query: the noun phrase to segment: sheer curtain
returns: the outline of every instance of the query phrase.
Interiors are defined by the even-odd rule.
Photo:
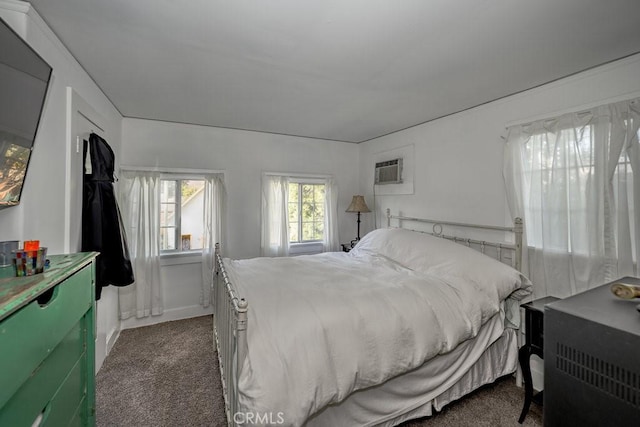
[[[119,288],[120,319],[126,319],[133,316],[138,318],[163,314],[163,300],[160,277],[160,264],[159,260],[160,244],[160,174],[156,172],[125,171],[120,182],[120,186],[123,209],[123,219],[129,241],[130,255],[134,271],[135,281],[131,286]]]
[[[337,251],[339,247],[339,243],[337,213],[337,206],[338,190],[334,178],[327,178],[325,181],[325,203],[324,226],[324,235],[323,248],[325,252],[330,251]]]
[[[262,201],[261,252],[262,256],[272,257],[289,255],[289,235],[288,212],[288,186],[289,180],[287,176],[277,176],[264,174],[262,181]]]
[[[224,246],[223,236],[224,230],[223,226],[225,207],[225,192],[223,174],[211,174],[205,176],[204,195],[203,230],[204,230],[202,254],[202,282],[201,303],[204,307],[208,307],[212,302],[211,288],[213,280],[213,274],[215,263],[215,244],[219,243]]]
[[[640,121],[640,100],[632,100],[594,108],[585,112],[566,114],[554,119],[508,128],[505,150],[504,175],[509,206],[513,217],[522,217],[525,222],[527,275],[533,280],[535,297],[547,295],[565,297],[626,275],[638,275],[638,249],[640,245],[640,147],[638,140],[638,129]]]

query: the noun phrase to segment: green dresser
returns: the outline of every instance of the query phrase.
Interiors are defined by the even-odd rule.
[[[95,426],[95,347],[94,260],[98,253],[78,253],[78,254],[48,256],[52,265],[44,273],[20,278],[0,278],[0,426]]]

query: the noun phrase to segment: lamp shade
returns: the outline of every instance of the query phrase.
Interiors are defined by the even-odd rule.
[[[358,212],[362,213],[371,212],[366,203],[363,196],[361,195],[355,195],[352,199],[351,203],[347,209],[346,208],[346,212]]]

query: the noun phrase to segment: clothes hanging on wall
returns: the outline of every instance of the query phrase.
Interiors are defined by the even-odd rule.
[[[96,251],[100,253],[96,261],[96,299],[100,299],[102,287],[110,285],[119,286],[126,286],[135,282],[127,244],[126,237],[113,188],[115,155],[111,148],[106,141],[95,133],[91,133],[88,141],[84,140],[83,151],[84,158],[82,230],[82,251]]]

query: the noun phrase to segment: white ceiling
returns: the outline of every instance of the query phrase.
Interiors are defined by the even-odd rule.
[[[519,92],[640,51],[640,0],[189,0],[30,0],[35,8],[124,116],[252,130],[351,142],[364,141]]]

